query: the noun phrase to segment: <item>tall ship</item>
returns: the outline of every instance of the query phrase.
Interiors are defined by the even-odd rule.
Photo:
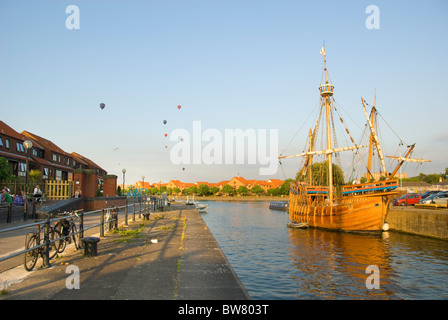
[[[288,156],[279,155],[279,159],[299,157],[303,158],[303,165],[296,177],[296,182],[291,183],[289,201],[289,218],[292,224],[318,228],[351,232],[380,232],[387,227],[386,220],[391,199],[397,194],[398,180],[395,176],[404,162],[424,162],[428,160],[410,158],[416,144],[406,146],[401,155],[388,157],[399,162],[394,163],[395,168],[391,171],[386,170],[385,159],[376,130],[377,111],[375,105],[376,99],[369,113],[366,106],[366,102],[361,96],[361,102],[367,122],[368,131],[365,135],[368,142],[362,145],[356,143],[345,123],[333,97],[334,87],[328,80],[325,44],[321,50],[324,60],[324,84],[319,85],[320,99],[317,118],[314,127],[310,129],[306,145],[302,153]],[[350,170],[355,162],[362,164],[364,175],[351,179],[349,184],[345,184],[342,169],[336,164],[341,161],[340,153],[351,150],[353,155]],[[347,146],[339,147],[334,122],[340,121],[347,137]],[[381,167],[379,175],[372,170],[373,154],[380,159],[375,161]]]

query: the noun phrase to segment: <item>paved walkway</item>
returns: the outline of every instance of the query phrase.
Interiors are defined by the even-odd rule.
[[[29,272],[21,271],[27,275],[21,282],[13,284],[6,289],[7,293],[0,296],[1,300],[41,299],[70,300],[142,299],[149,300],[212,300],[216,299],[231,300],[241,300],[250,299],[246,290],[236,275],[199,213],[195,210],[177,210],[151,214],[150,221],[141,220],[132,223],[120,232],[106,235],[98,244],[98,255],[94,257],[84,257],[81,250],[76,251],[72,248],[67,248],[62,257],[53,260],[50,268]],[[80,289],[75,289],[78,282]],[[79,277],[75,276],[78,269]]]

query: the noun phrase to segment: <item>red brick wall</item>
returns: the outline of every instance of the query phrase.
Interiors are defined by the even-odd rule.
[[[103,196],[107,197],[111,197],[116,196],[117,182],[117,176],[113,175],[105,175],[103,179]]]
[[[96,196],[97,189],[98,187],[98,175],[92,172],[87,170],[82,170],[84,171],[76,172],[74,174],[74,180],[75,182],[74,187],[74,191],[75,193],[78,188],[80,188],[82,197],[87,198],[91,198]]]

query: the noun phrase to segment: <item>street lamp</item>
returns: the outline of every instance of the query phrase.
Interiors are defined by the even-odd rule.
[[[28,164],[29,150],[32,148],[33,144],[30,140],[27,140],[23,142],[23,145],[26,150],[26,164],[25,171],[26,175],[25,180],[25,188],[24,215],[24,220],[27,220],[27,206],[28,198],[27,200],[28,191],[27,193],[28,187]]]
[[[145,177],[146,176],[142,176],[143,188],[142,192],[143,190],[144,192],[145,188],[144,181]],[[146,195],[146,192],[145,193]]]
[[[123,177],[123,181],[122,192],[124,193],[125,180],[125,176],[126,170],[125,168],[122,169]]]

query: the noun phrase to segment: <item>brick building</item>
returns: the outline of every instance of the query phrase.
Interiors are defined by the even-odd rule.
[[[33,145],[28,154],[29,170],[38,169],[42,174],[42,180],[65,180],[72,181],[74,178],[74,173],[75,169],[85,169],[92,170],[98,175],[98,179],[102,179],[107,173],[105,170],[91,160],[77,153],[67,153],[50,140],[44,138],[28,131],[24,131],[20,133],[16,131],[4,122],[0,120],[0,157],[6,158],[11,168],[12,174],[20,178],[25,178],[26,174],[26,164],[27,154],[23,144],[26,140],[31,141]]]

